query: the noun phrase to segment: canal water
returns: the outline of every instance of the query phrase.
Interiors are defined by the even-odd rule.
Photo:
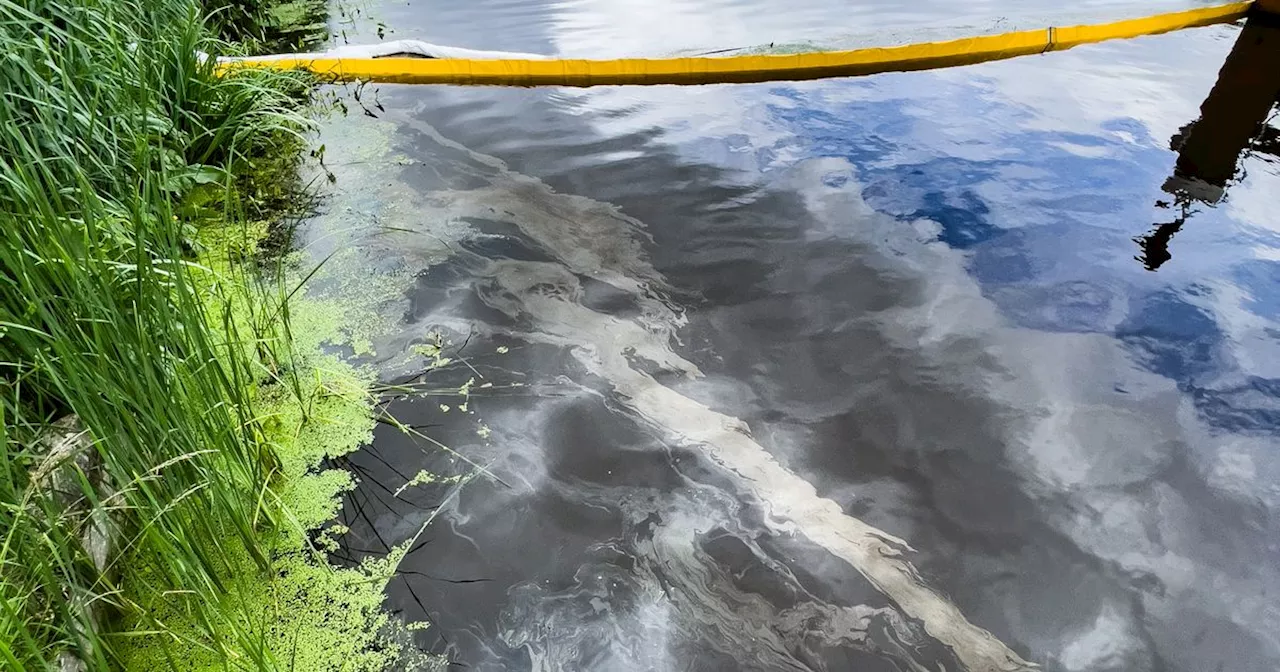
[[[1236,176],[1223,187],[1196,182],[1177,153],[1217,120],[1197,119],[1242,28],[1230,24],[952,70],[809,82],[695,87],[503,88],[348,86],[331,91],[348,113],[326,120],[319,140],[332,185],[318,215],[298,232],[308,256],[328,260],[315,289],[364,303],[337,315],[357,335],[347,353],[380,373],[388,417],[371,446],[343,461],[361,480],[344,504],[343,563],[410,545],[386,604],[408,620],[430,620],[417,642],[463,670],[853,670],[1256,671],[1280,669],[1280,134],[1274,121],[1243,148]],[[335,40],[422,39],[455,46],[595,57],[908,39],[968,26],[984,32],[1062,16],[1054,2],[840,0],[398,0],[341,7]],[[1107,19],[1133,7],[1095,0],[1071,10]]]

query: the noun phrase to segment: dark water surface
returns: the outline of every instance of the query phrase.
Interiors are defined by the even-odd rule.
[[[437,332],[453,362],[419,377],[438,393],[393,400],[387,410],[456,453],[386,427],[350,463],[362,480],[345,505],[346,556],[382,555],[432,521],[402,564],[387,604],[409,618],[431,620],[420,642],[469,670],[877,670],[1259,671],[1280,669],[1280,138],[1274,125],[1247,149],[1226,192],[1190,182],[1176,152],[1242,29],[1220,26],[954,70],[815,82],[689,88],[503,89],[380,86],[325,132],[341,198],[326,216],[346,226],[343,236],[306,229],[317,255],[347,244],[364,267],[407,270],[403,299],[389,304],[396,328],[373,343],[385,381],[406,382],[428,364]],[[467,47],[594,55],[756,44],[893,25],[989,21],[1007,6],[1053,9],[1050,3],[678,1],[414,0],[369,8],[394,34]],[[422,469],[446,478],[401,490]],[[342,137],[362,148],[343,161]]]

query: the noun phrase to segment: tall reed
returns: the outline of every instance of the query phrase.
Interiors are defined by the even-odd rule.
[[[0,0],[0,533],[0,668],[38,671],[69,654],[92,670],[116,669],[124,623],[162,633],[166,624],[146,620],[145,594],[187,595],[191,621],[208,625],[203,639],[225,650],[229,669],[272,669],[277,664],[252,628],[229,632],[211,610],[234,608],[222,580],[229,562],[248,553],[262,569],[270,562],[256,542],[277,521],[258,495],[273,473],[274,458],[253,412],[253,386],[279,370],[279,341],[269,340],[269,325],[237,318],[195,261],[191,218],[201,214],[237,219],[247,212],[236,188],[256,157],[296,150],[298,80],[290,74],[246,71],[221,80],[197,54],[218,49],[204,26],[205,10],[196,0]],[[85,431],[85,454],[51,452],[47,439],[56,420],[74,414]],[[107,525],[116,544],[105,572],[83,541],[94,525]],[[190,195],[201,188],[219,195],[193,215]]]

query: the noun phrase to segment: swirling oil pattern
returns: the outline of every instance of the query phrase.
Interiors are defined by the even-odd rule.
[[[299,229],[311,256],[339,250],[361,262],[342,270],[350,287],[387,268],[408,279],[380,309],[393,325],[364,357],[388,385],[386,424],[369,447],[345,460],[361,481],[345,502],[339,559],[353,561],[413,542],[389,590],[388,606],[411,620],[430,620],[417,643],[470,670],[1178,671],[1280,670],[1280,133],[1266,119],[1239,153],[1239,173],[1214,193],[1190,193],[1184,168],[1197,132],[1219,123],[1201,110],[1243,29],[1220,26],[948,71],[790,84],[573,90],[382,86],[346,100],[354,114],[327,122],[321,137],[336,184],[323,214]],[[467,47],[597,55],[656,31],[670,49],[830,34],[836,21],[969,20],[998,13],[1002,5],[868,2],[739,0],[646,2],[413,0],[368,10],[402,37]]]

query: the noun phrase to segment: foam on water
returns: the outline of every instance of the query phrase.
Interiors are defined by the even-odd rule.
[[[613,206],[581,197],[558,194],[537,180],[505,170],[498,159],[469,152],[471,159],[499,170],[484,188],[432,193],[428,201],[448,218],[488,217],[508,221],[555,258],[551,261],[493,260],[478,271],[478,295],[485,304],[525,327],[507,336],[569,349],[586,371],[607,381],[618,401],[655,428],[699,450],[738,479],[744,490],[767,510],[772,531],[800,535],[848,563],[880,590],[909,618],[919,620],[929,635],[952,649],[967,669],[977,672],[1029,669],[1033,667],[986,631],[971,624],[947,598],[926,585],[906,556],[913,550],[908,543],[845,513],[837,503],[819,496],[813,486],[785,468],[754,440],[742,420],[721,414],[659,382],[644,368],[655,368],[691,379],[702,375],[696,366],[673,351],[672,342],[685,319],[663,296],[666,284],[643,256],[644,224],[621,214]],[[623,318],[598,312],[583,305],[582,277],[602,282],[629,296],[639,310],[635,317]],[[421,123],[414,129],[453,149],[463,149]]]

